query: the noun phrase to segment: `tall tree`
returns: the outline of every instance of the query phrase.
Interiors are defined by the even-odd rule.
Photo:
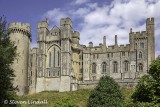
[[[96,87],[91,93],[89,97],[88,103],[88,107],[124,107],[124,98],[120,90],[120,85],[119,87],[118,83],[116,83],[114,79],[108,76],[104,76],[102,77],[101,77],[97,86]]]
[[[13,45],[15,44],[11,42],[9,37],[6,25],[7,21],[6,23],[6,18],[4,16],[0,16],[0,105],[3,105],[4,104],[4,100],[9,100],[9,92],[10,92],[16,89],[13,86],[12,81],[13,81],[15,74],[14,76],[14,71],[11,67],[11,65],[14,61],[14,59],[16,56],[16,46]]]

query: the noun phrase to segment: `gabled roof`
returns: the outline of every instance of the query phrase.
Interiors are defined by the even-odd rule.
[[[50,32],[57,32],[58,31],[59,33],[60,29],[55,25],[54,25]]]

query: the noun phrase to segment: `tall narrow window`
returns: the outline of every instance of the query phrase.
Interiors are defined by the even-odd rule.
[[[137,66],[139,67],[139,71],[143,71],[143,64],[141,63]]]
[[[51,52],[49,52],[49,67],[51,67]]]
[[[142,58],[142,52],[139,52],[139,58]]]
[[[106,73],[106,62],[103,62],[102,65],[102,73]]]
[[[54,64],[53,66],[55,67],[55,47],[54,48],[54,60],[53,58],[54,62],[53,64]]]
[[[141,48],[144,48],[144,43],[141,42],[140,45]]]
[[[59,55],[60,56],[59,50],[57,53],[58,57],[58,67],[59,65],[60,59]]]
[[[55,74],[55,71],[53,71],[53,76],[57,76]]]
[[[95,59],[95,54],[93,54],[93,59]]]
[[[111,53],[111,57],[113,57],[113,53]]]
[[[58,75],[57,76],[61,75],[60,74],[58,70]]]
[[[96,64],[94,62],[92,65],[92,73],[96,73]]]
[[[51,72],[49,70],[48,74],[49,78],[51,76]]]
[[[135,43],[135,49],[137,49],[137,43]]]
[[[115,61],[113,64],[113,72],[116,73],[118,72],[118,63]]]
[[[122,52],[122,56],[125,56],[125,52]]]
[[[125,71],[129,71],[129,63],[130,62],[126,61],[124,63],[124,69]]]

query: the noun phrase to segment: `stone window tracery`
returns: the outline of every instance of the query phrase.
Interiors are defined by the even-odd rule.
[[[142,41],[140,44],[141,49],[142,48],[144,48],[144,43]]]
[[[140,62],[138,66],[139,70],[139,71],[143,71],[143,64],[141,63]]]
[[[96,73],[96,64],[94,62],[92,65],[92,73]]]
[[[58,67],[60,64],[59,65],[60,60],[60,55],[59,51],[57,52],[58,58]]]
[[[106,73],[106,66],[107,66],[106,62],[103,62],[102,65],[102,73]]]
[[[130,62],[126,61],[124,63],[124,69],[125,71],[129,71],[129,63]]]
[[[116,73],[118,72],[118,63],[115,61],[113,64],[113,72]]]
[[[49,67],[51,67],[51,52],[49,52]]]

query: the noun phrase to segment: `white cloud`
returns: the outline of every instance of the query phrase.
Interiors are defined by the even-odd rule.
[[[56,9],[50,10],[43,15],[42,18],[49,18],[49,20],[53,22],[53,23],[57,25],[58,24],[59,24],[61,18],[63,18],[67,16],[66,13],[59,8],[54,8]]]
[[[90,0],[72,0],[73,2],[73,4],[81,4],[86,3]]]
[[[158,10],[160,10],[160,1],[156,0],[115,0],[111,2],[113,3],[107,4],[103,4],[99,5],[98,1],[97,3],[88,2],[88,0],[74,0],[75,5],[76,4],[80,4],[85,3],[85,5],[78,7],[71,5],[69,5],[74,7],[72,9],[63,11],[63,9],[57,8],[59,9],[55,9],[48,11],[45,15],[47,18],[48,16],[50,20],[55,21],[59,24],[60,17],[64,17],[68,16],[73,18],[71,19],[78,19],[80,18],[79,22],[74,22],[73,20],[73,24],[77,23],[76,24],[79,29],[81,37],[80,38],[80,43],[87,45],[91,40],[94,44],[95,45],[99,45],[102,41],[103,36],[105,35],[107,40],[107,45],[113,45],[114,43],[114,35],[118,35],[118,43],[121,44],[126,44],[130,41],[128,41],[129,37],[129,31],[131,27],[135,33],[137,31],[142,31],[146,30],[146,24],[145,22],[146,18],[150,17],[154,17],[155,19],[155,31],[156,51],[156,55],[160,53],[160,42],[157,41],[160,40],[160,22],[159,17],[160,19],[160,14],[158,14]]]

